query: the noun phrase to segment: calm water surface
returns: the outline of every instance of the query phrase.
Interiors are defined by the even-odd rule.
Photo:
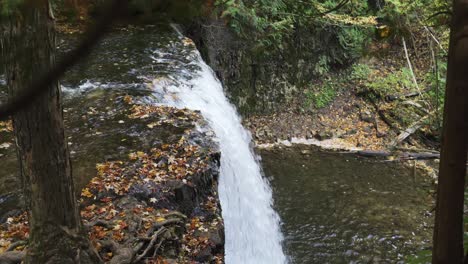
[[[327,153],[315,151],[307,146],[260,151],[265,174],[271,180],[276,208],[283,222],[282,229],[285,236],[284,244],[291,263],[403,263],[406,257],[430,245],[432,230],[432,196],[429,191],[433,188],[428,177],[412,173],[412,169],[405,168],[400,164],[360,158],[350,154]]]

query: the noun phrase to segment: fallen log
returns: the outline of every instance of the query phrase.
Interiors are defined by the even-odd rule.
[[[364,157],[388,157],[393,155],[389,152],[385,151],[365,150],[361,150],[363,151],[356,151],[357,155]]]
[[[418,92],[411,92],[402,94],[398,94],[390,95],[385,96],[385,100],[390,102],[393,101],[410,98],[412,98],[416,97],[420,95],[421,94],[417,91]],[[423,92],[421,93],[427,92],[431,89],[427,89],[420,92]]]
[[[375,157],[388,158],[393,157],[395,161],[396,160],[425,160],[438,159],[440,158],[440,154],[435,152],[425,152],[421,153],[417,152],[405,152],[399,153],[387,151],[377,150],[362,150],[355,153],[359,156],[366,157]]]
[[[403,155],[401,156],[403,159],[416,160],[425,160],[436,159],[440,159],[440,154],[438,153],[403,153]]]
[[[402,132],[390,143],[389,147],[390,149],[394,149],[396,147],[407,138],[410,136],[423,126],[427,119],[437,112],[438,111],[432,111],[432,112],[415,122]]]

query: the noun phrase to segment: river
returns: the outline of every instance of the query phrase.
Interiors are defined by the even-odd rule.
[[[81,111],[89,111],[94,99],[86,92],[95,89],[151,93],[145,101],[155,104],[167,104],[200,110],[215,132],[221,148],[221,176],[219,189],[226,231],[226,264],[247,263],[403,263],[406,257],[430,245],[432,222],[431,206],[433,199],[429,191],[433,188],[428,178],[398,163],[359,158],[351,154],[328,153],[306,146],[298,146],[254,151],[251,147],[251,136],[242,126],[240,117],[225,95],[221,84],[190,41],[169,27],[154,27],[129,27],[116,30],[105,39],[89,59],[69,72],[63,82],[66,93],[66,110],[80,118]],[[112,154],[126,153],[119,139],[111,144],[113,135],[121,135],[135,131],[116,131],[109,128],[109,132],[84,145],[95,150],[86,153],[75,144],[71,146],[77,177],[78,186],[83,186],[93,174],[94,164],[107,155],[104,151],[120,150]],[[2,163],[6,169],[0,172],[0,181],[7,183],[0,191],[4,195],[19,185],[14,176],[14,150],[0,150]],[[85,134],[81,135],[79,129],[73,127],[73,122],[67,122],[72,142],[86,142]],[[66,36],[60,44],[61,50],[68,50],[70,41]],[[106,149],[96,148],[105,143]],[[10,194],[2,197],[8,201]]]

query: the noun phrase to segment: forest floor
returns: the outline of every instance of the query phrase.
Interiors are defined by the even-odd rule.
[[[316,113],[304,113],[295,109],[290,111],[283,111],[269,115],[265,115],[253,116],[245,120],[244,124],[249,128],[253,135],[256,145],[273,144],[284,140],[303,139],[316,139],[319,141],[331,140],[340,148],[358,149],[358,148],[374,150],[384,149],[390,138],[388,135],[389,131],[388,125],[377,117],[363,99],[355,96],[350,92],[339,95],[328,107],[319,109]]]
[[[249,116],[243,123],[249,128],[257,146],[266,146],[283,142],[317,141],[313,144],[324,145],[333,148],[353,150],[369,150],[392,151],[396,149],[417,152],[425,151],[433,152],[438,150],[440,136],[435,124],[441,120],[441,108],[434,102],[433,83],[427,83],[427,77],[433,66],[429,53],[429,46],[422,41],[413,42],[408,51],[410,60],[418,83],[417,88],[409,75],[407,61],[401,41],[394,41],[390,44],[384,41],[372,43],[368,54],[350,67],[332,72],[310,84],[311,89],[307,88],[297,93],[289,103],[273,114]],[[330,100],[324,106],[316,107],[313,100],[321,95],[325,89],[332,89],[333,99],[325,98],[321,100]],[[394,144],[399,136],[420,120],[426,120],[406,138]],[[405,98],[405,94],[413,94],[419,92],[419,96]],[[367,71],[358,72],[360,66]],[[425,32],[419,32],[422,38]],[[442,86],[440,94],[444,94]]]
[[[106,263],[147,263],[224,263],[224,229],[217,189],[220,151],[212,140],[213,134],[208,128],[201,132],[196,127],[207,127],[206,123],[199,113],[183,109],[159,106],[152,106],[138,103],[136,97],[124,93],[93,91],[83,100],[84,104],[74,103],[65,108],[65,112],[69,143],[74,163],[74,174],[80,193],[80,209],[83,222],[92,243]],[[27,214],[19,208],[2,215],[0,226],[0,253],[24,251],[29,233]],[[13,148],[11,122],[1,122],[0,133],[11,134],[5,142],[0,142],[1,161],[9,155],[5,150]],[[91,170],[82,170],[83,164],[80,159],[102,160]],[[94,152],[92,146],[105,151],[108,155]]]

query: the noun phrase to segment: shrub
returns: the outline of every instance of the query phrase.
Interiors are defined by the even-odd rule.
[[[368,65],[364,64],[354,64],[351,68],[351,72],[349,76],[350,79],[354,81],[360,81],[368,79],[370,74],[372,70],[371,69]]]
[[[349,27],[343,27],[339,30],[337,35],[339,43],[343,50],[347,51],[346,54],[346,60],[353,60],[358,58],[362,56],[365,52],[366,47],[370,42],[372,33],[365,28],[356,26]]]
[[[335,91],[333,83],[329,82],[325,82],[324,84],[318,87],[316,87],[310,90],[306,91],[306,106],[308,107],[312,106],[317,109],[323,108],[329,105],[335,99],[336,95],[336,91]]]

